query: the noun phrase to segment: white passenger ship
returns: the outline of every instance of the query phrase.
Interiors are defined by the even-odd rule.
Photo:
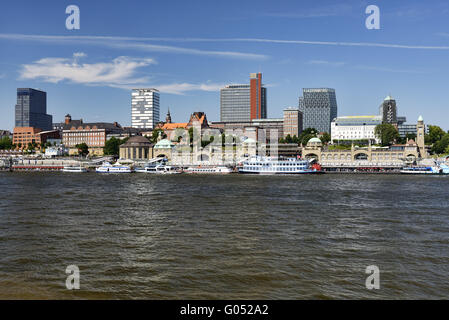
[[[301,174],[322,173],[321,167],[317,164],[311,165],[310,161],[306,160],[302,160],[293,158],[284,159],[280,159],[268,157],[253,157],[249,159],[242,162],[241,166],[239,166],[239,173],[250,174]]]
[[[118,164],[112,165],[108,162],[104,162],[103,165],[97,168],[96,167],[96,172],[101,173],[131,173],[132,171],[130,167],[128,166]]]
[[[196,167],[189,167],[183,171],[187,173],[198,174],[229,174],[233,172],[232,168],[224,166],[205,167],[201,167],[200,166]]]

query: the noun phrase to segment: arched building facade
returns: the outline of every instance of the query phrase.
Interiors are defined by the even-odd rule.
[[[133,136],[125,143],[120,146],[120,159],[139,160],[147,160],[153,158],[153,145],[147,138],[140,136]]]

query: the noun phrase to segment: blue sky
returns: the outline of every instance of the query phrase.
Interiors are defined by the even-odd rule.
[[[407,116],[409,122],[414,122],[422,114],[426,123],[439,125],[449,130],[449,3],[445,1],[400,1],[396,0],[368,1],[192,1],[74,1],[15,1],[1,2],[0,19],[0,129],[12,129],[14,125],[14,109],[17,87],[40,88],[47,92],[47,107],[55,122],[62,121],[66,112],[85,121],[117,121],[123,125],[130,125],[130,87],[154,87],[161,90],[161,121],[169,106],[173,121],[185,122],[192,111],[206,111],[209,120],[219,121],[219,88],[230,83],[247,83],[250,72],[263,72],[263,83],[268,87],[268,117],[281,117],[283,107],[296,106],[303,87],[330,87],[336,89],[339,115],[375,115],[384,97],[390,93],[397,101],[400,115]],[[365,26],[365,7],[376,4],[380,8],[381,30],[368,30]],[[72,3],[78,5],[81,13],[81,30],[67,30],[65,8]]]

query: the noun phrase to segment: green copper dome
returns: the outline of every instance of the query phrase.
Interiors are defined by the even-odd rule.
[[[319,138],[313,137],[315,138],[311,138],[308,142],[309,143],[321,143],[321,140]]]
[[[167,139],[163,139],[156,143],[157,144],[153,147],[156,149],[170,149],[175,145],[172,142]]]

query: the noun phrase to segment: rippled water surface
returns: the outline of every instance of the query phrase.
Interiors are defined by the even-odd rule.
[[[2,172],[0,176],[0,298],[17,298],[180,299],[340,299],[354,298],[411,299],[449,298],[449,176],[345,175],[295,176],[212,176],[128,174],[118,175],[48,173],[16,173]],[[66,267],[73,264],[79,266],[81,273],[81,289],[75,292],[65,289]],[[372,291],[365,289],[365,267],[376,264],[380,269],[381,289]]]

